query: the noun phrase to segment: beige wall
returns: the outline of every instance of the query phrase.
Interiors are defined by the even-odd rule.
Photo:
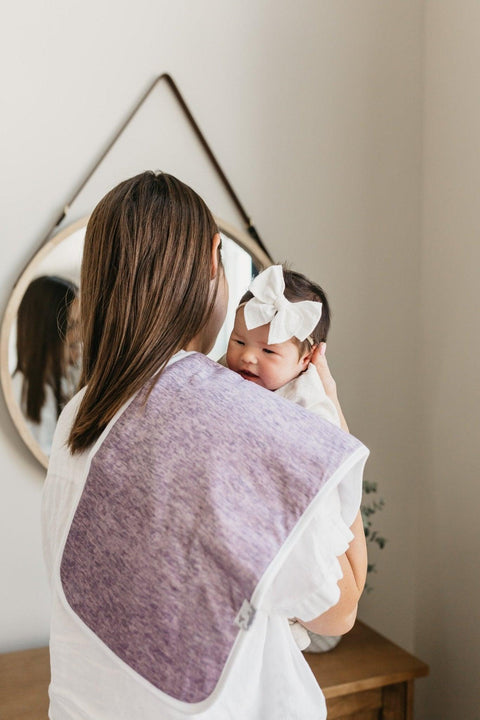
[[[2,197],[8,198],[0,247],[2,302],[23,262],[121,120],[155,74],[167,70],[175,77],[271,251],[326,285],[335,312],[329,352],[352,428],[373,449],[368,474],[379,482],[388,506],[378,521],[389,540],[389,548],[380,559],[374,594],[364,600],[362,612],[369,621],[408,647],[413,647],[414,614],[413,537],[403,532],[415,513],[410,500],[416,486],[416,434],[412,421],[416,362],[403,338],[413,332],[409,318],[417,306],[420,213],[421,3],[347,2],[247,2],[119,2],[112,14],[110,0],[78,4],[29,5],[29,11],[13,5],[9,11],[9,30],[2,45],[3,95],[9,99],[5,120],[7,173],[2,174]],[[9,578],[2,600],[3,621],[0,650],[37,644],[47,640],[47,590],[42,576],[38,516],[42,473],[28,457],[15,436],[3,408],[0,459],[2,481],[0,558]],[[173,161],[158,150],[154,135],[178,136],[174,120],[160,112],[162,130],[135,137],[127,151],[116,156],[97,182],[97,192],[129,173],[136,161],[175,171],[202,190],[215,211],[223,202],[208,183],[206,166],[182,151]],[[406,276],[412,289],[407,300],[397,302]]]
[[[418,652],[429,659],[432,671],[429,685],[420,689],[419,704],[425,718],[477,718],[479,714],[480,642],[479,612],[480,594],[478,511],[480,506],[479,408],[480,404],[479,362],[480,348],[479,318],[480,218],[480,96],[478,90],[480,62],[480,5],[476,2],[426,3],[426,29],[424,163],[424,224],[422,248],[423,363],[425,475],[420,486],[421,515],[417,588],[416,644]]]
[[[478,636],[473,618],[480,596],[476,565],[479,541],[474,514],[479,501],[475,413],[479,398],[474,373],[478,343],[474,281],[478,266],[477,137],[480,106],[476,91],[479,48],[480,7],[476,3],[409,0],[303,0],[298,3],[250,0],[246,2],[118,1],[113,14],[110,0],[41,4],[27,0],[27,8],[11,4],[0,48],[4,100],[0,190],[4,199],[0,243],[0,301],[4,304],[18,272],[47,227],[117,126],[155,75],[166,70],[174,75],[271,252],[326,286],[335,312],[328,352],[351,428],[373,451],[366,470],[388,504],[375,522],[389,542],[378,558],[373,592],[362,600],[360,617],[432,664],[432,677],[419,683],[419,720],[475,718],[474,679],[479,676]],[[43,573],[38,519],[42,473],[20,444],[1,403],[0,408],[0,562],[2,566],[0,651],[46,643],[48,632],[48,592]],[[175,111],[162,109],[161,103],[126,141],[73,211],[72,221],[111,183],[146,165],[176,172],[200,189],[213,209],[231,220],[237,220],[200,155],[184,134],[176,151],[169,145],[180,133]],[[158,135],[158,111],[165,144]]]

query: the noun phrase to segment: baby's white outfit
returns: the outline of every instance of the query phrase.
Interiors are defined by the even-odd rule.
[[[297,404],[329,421],[340,428],[340,421],[337,409],[334,404],[327,396],[322,382],[314,365],[310,364],[306,371],[275,391],[276,394]],[[299,648],[310,652],[323,651],[329,647],[329,640],[307,630],[298,622],[290,621],[290,628],[296,643]],[[333,489],[331,496],[331,502],[339,507],[340,503],[337,489]]]
[[[336,408],[333,402],[327,396],[322,382],[314,365],[309,363],[307,370],[286,384],[275,391],[279,395],[284,398],[292,401],[310,411],[315,413],[340,428],[340,419]]]

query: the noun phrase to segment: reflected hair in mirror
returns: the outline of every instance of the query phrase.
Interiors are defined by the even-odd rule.
[[[67,332],[69,308],[77,296],[78,290],[75,284],[63,278],[52,276],[42,276],[33,280],[27,288],[19,306],[17,320],[17,363],[15,371],[23,375],[22,390],[22,408],[27,418],[35,423],[40,423],[41,411],[46,399],[46,385],[50,385],[55,397],[58,416],[67,399],[62,392],[62,379],[65,375],[65,340]]]
[[[214,307],[220,273],[217,273],[217,285],[212,297],[210,282],[212,241],[218,230],[215,220],[203,200],[189,187],[171,175],[147,171],[121,183],[108,193],[95,208],[87,225],[81,273],[81,317],[83,348],[83,370],[80,385],[87,386],[69,438],[71,452],[78,452],[90,446],[125,402],[158,372],[162,370],[171,357],[190,342],[207,323]]]

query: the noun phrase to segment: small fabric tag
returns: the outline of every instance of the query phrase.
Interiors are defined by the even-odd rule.
[[[251,605],[249,601],[245,599],[243,602],[239,612],[234,621],[235,624],[240,628],[244,630],[248,630],[252,623],[254,619],[256,613],[256,609]]]

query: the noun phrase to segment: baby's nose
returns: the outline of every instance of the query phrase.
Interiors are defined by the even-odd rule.
[[[247,346],[245,346],[243,350],[242,357],[243,361],[247,363],[252,364],[257,362],[257,358],[254,349],[251,348]]]

